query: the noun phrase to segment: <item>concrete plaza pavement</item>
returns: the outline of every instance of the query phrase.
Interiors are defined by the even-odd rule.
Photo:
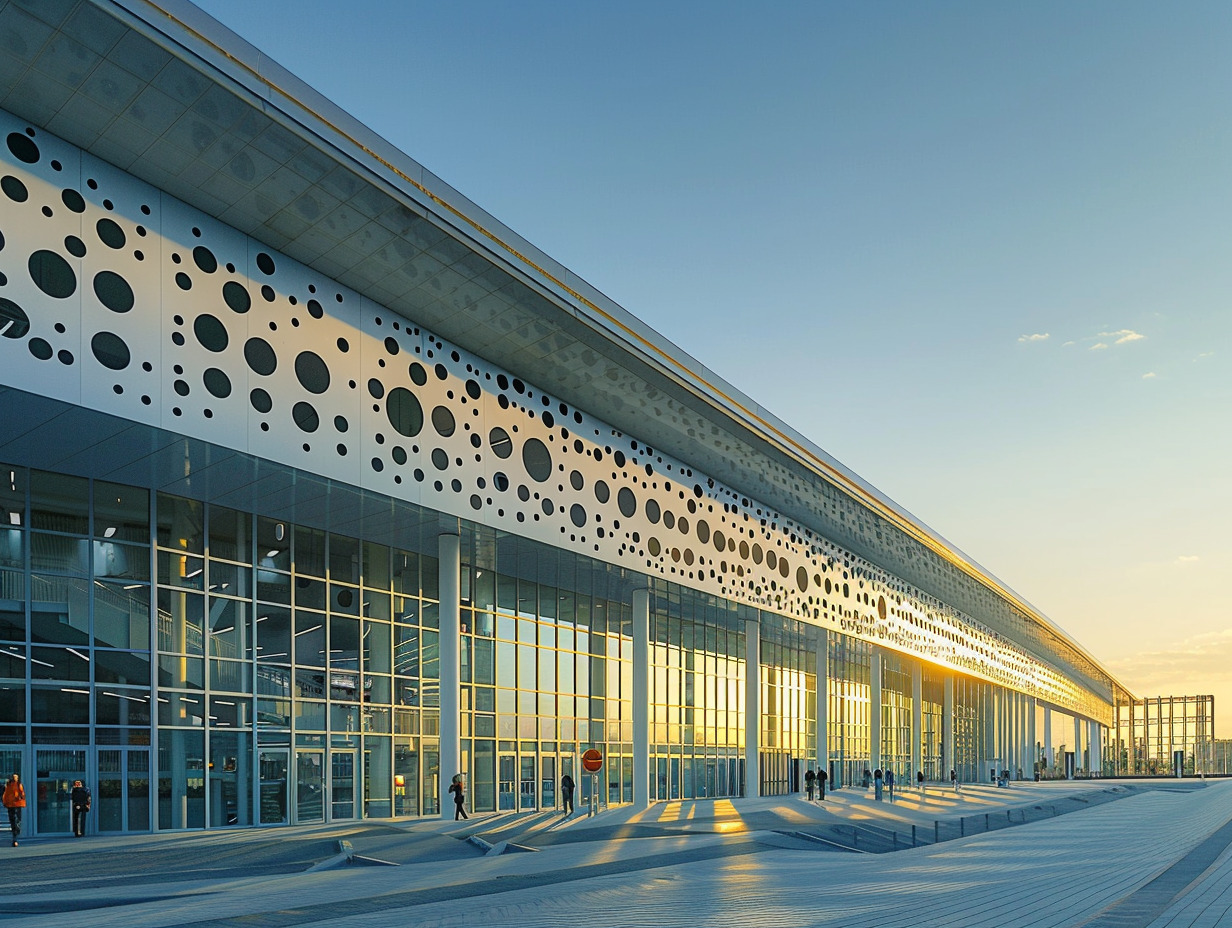
[[[957,795],[948,789],[901,790],[896,803],[876,802],[863,789],[844,789],[815,804],[798,797],[660,803],[641,813],[621,807],[595,815],[474,816],[470,821],[365,822],[342,826],[35,840],[1,853],[0,919],[15,926],[193,926],[314,926],[378,928],[385,926],[740,926],[811,926],[1065,926],[1167,928],[1232,924],[1232,781],[1089,781],[966,787]],[[829,839],[854,826],[857,838],[895,834],[905,842],[914,825],[921,846],[882,854],[850,851]],[[356,854],[399,864],[307,870],[334,862],[339,839],[351,841]],[[967,836],[931,844],[932,836],[955,834],[960,817]]]

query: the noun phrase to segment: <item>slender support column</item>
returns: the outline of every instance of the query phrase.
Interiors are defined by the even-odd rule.
[[[760,723],[761,715],[760,682],[760,625],[756,619],[746,619],[745,624],[746,650],[746,682],[745,705],[746,722],[745,737],[745,765],[746,771],[745,798],[760,797]]]
[[[870,733],[870,767],[874,769],[881,767],[881,732],[882,710],[882,669],[883,659],[881,649],[875,646],[871,649],[870,674],[869,729]]]
[[[466,772],[461,770],[460,713],[461,662],[460,658],[461,632],[460,607],[460,540],[457,534],[443,533],[438,536],[439,578],[440,605],[439,609],[440,707],[440,730],[438,794],[441,818],[449,819],[453,813],[452,803],[448,802],[447,788],[454,774]]]
[[[1051,769],[1055,762],[1052,737],[1052,711],[1049,706],[1045,706],[1043,710],[1043,725],[1044,759],[1048,768]]]
[[[1089,725],[1089,774],[1098,776],[1102,775],[1101,727],[1097,721],[1091,721]]]
[[[954,723],[955,708],[954,685],[954,678],[948,674],[944,679],[943,696],[942,735],[942,770],[939,775],[943,782],[948,782],[949,770],[956,768],[955,760]]]
[[[817,755],[817,772],[829,770],[828,711],[828,631],[820,628],[818,635],[816,669]]]
[[[1074,767],[1075,771],[1083,767],[1082,748],[1082,719],[1075,715],[1074,717],[1073,738],[1074,743],[1073,750],[1075,757]]]
[[[1037,743],[1036,718],[1037,712],[1037,701],[1035,697],[1028,697],[1026,702],[1027,722],[1027,732],[1026,739],[1029,747],[1028,754],[1030,767],[1026,772],[1028,778],[1033,778],[1039,758]]]
[[[649,636],[650,630],[649,611],[649,589],[639,589],[632,592],[633,650],[633,696],[632,700],[633,722],[633,804],[636,809],[646,809],[650,803],[650,737]]]
[[[911,768],[907,773],[906,783],[910,784],[915,782],[916,773],[923,770],[922,753],[923,736],[922,687],[922,666],[918,663],[913,666],[912,675],[912,753]]]

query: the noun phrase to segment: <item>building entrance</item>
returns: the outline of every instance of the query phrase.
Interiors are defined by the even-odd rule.
[[[356,755],[354,750],[330,750],[330,820],[335,821],[351,819],[356,817],[356,773],[355,769]]]
[[[71,834],[71,817],[70,794],[74,780],[90,781],[87,772],[87,748],[82,746],[66,747],[37,747],[35,761],[36,778],[33,804],[27,787],[27,816],[33,805],[34,816],[27,826],[32,834],[48,835]]]
[[[93,822],[87,821],[87,830],[94,828],[103,833],[116,832],[142,832],[150,830],[150,753],[147,747],[101,747],[96,749],[98,774],[94,784],[90,784],[93,792]]]

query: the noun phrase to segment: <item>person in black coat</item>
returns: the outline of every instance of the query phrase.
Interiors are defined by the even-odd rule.
[[[574,809],[574,797],[575,783],[570,775],[567,772],[561,779],[562,802],[563,810],[565,815],[573,814]]]
[[[464,808],[465,799],[464,786],[464,781],[461,774],[456,774],[448,790],[453,795],[453,799],[455,806],[455,822],[460,818],[465,820],[469,818]]]
[[[75,838],[85,836],[86,824],[86,817],[91,807],[91,793],[81,780],[75,780],[70,795],[70,801],[72,813],[72,827]]]

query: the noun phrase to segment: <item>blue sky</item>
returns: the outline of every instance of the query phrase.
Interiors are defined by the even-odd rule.
[[[1232,55],[1232,6],[1225,3],[656,3],[202,0],[201,7],[848,465],[989,569],[1088,647],[1140,695],[1214,692],[1225,719],[1232,704],[1232,624],[1225,591],[1232,572],[1232,425]]]

